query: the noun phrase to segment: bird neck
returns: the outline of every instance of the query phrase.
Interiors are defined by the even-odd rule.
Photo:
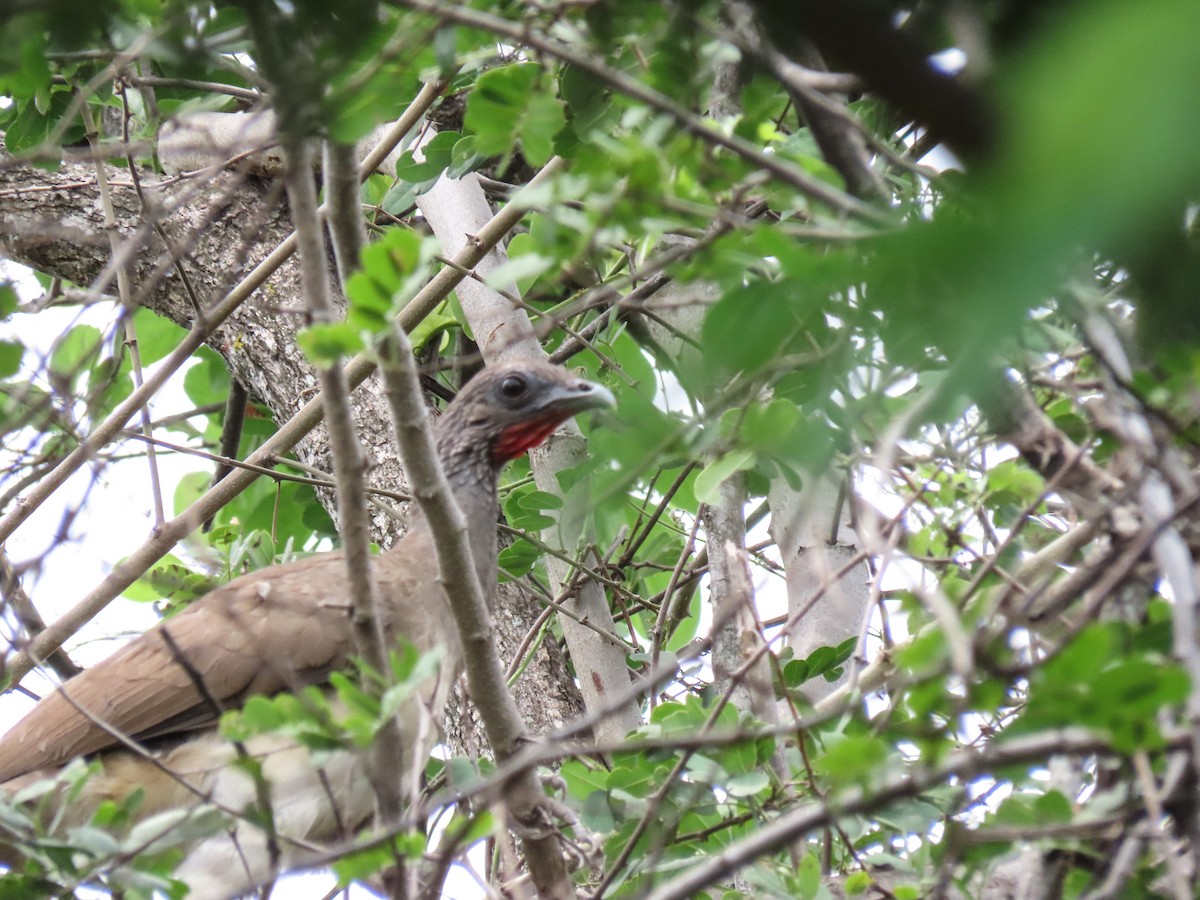
[[[438,455],[450,489],[458,505],[471,524],[479,517],[494,526],[498,516],[497,482],[500,468],[493,460],[489,441],[475,439],[468,429],[455,429],[443,427],[438,429],[436,437]]]
[[[497,576],[497,525],[499,517],[499,503],[497,489],[499,467],[493,462],[489,441],[476,438],[470,428],[457,427],[444,419],[439,422],[435,434],[438,454],[450,490],[465,519],[476,571],[486,596],[493,597]],[[427,527],[424,514],[417,510],[412,526]]]

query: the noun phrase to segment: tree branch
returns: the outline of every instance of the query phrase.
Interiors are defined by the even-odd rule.
[[[424,404],[411,346],[405,334],[397,327],[381,347],[380,367],[405,467],[412,483],[421,486],[414,494],[429,523],[439,560],[439,578],[448,597],[462,643],[469,688],[499,762],[514,756],[527,736],[520,712],[508,688],[493,633],[486,597],[473,563],[466,520],[454,500],[438,459]],[[569,900],[575,896],[553,828],[543,821],[545,796],[534,770],[526,768],[511,780],[505,792],[511,813],[530,833],[522,836],[527,860],[539,897],[545,900]]]
[[[109,575],[10,661],[8,672],[11,682],[16,683],[33,668],[36,660],[45,658],[131,584],[187,534],[242,492],[259,476],[253,469],[239,469],[211,488],[178,516],[168,521],[147,541],[114,568]],[[307,402],[245,461],[252,466],[262,466],[275,457],[285,453],[320,422],[323,416],[321,398],[317,397]],[[489,221],[455,259],[457,267],[472,268],[520,219],[526,210],[517,197]],[[437,273],[406,306],[398,318],[398,324],[408,332],[436,307],[464,277],[457,268],[446,267]],[[346,364],[345,373],[351,390],[362,383],[375,368],[375,362],[368,354],[360,354]],[[277,264],[297,246],[294,234],[258,267]],[[161,364],[145,385],[155,384],[166,365]],[[122,410],[139,396],[136,390],[122,405]],[[167,359],[175,359],[178,350]],[[130,410],[125,420],[137,410]]]
[[[873,222],[890,221],[876,209],[785,162],[780,157],[765,153],[736,135],[724,133],[694,113],[624,72],[524,26],[495,15],[463,6],[445,4],[434,0],[397,0],[397,4],[434,15],[439,18],[484,30],[565,61],[632,98],[674,118],[683,129],[704,141],[726,149],[805,195],[826,205],[836,212]]]

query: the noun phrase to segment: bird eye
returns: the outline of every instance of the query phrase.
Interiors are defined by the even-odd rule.
[[[527,387],[526,381],[521,375],[510,374],[503,379],[500,384],[500,390],[503,396],[512,399],[518,398],[525,392]]]

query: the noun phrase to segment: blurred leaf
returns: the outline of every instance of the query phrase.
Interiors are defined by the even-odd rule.
[[[1012,494],[1021,505],[1029,505],[1042,497],[1045,491],[1045,481],[1041,476],[1034,472],[1025,464],[1016,460],[1006,460],[991,467],[987,473],[987,482],[989,490],[999,494]]]
[[[612,811],[608,796],[604,791],[597,790],[590,793],[585,799],[581,810],[580,817],[586,827],[599,834],[608,834],[615,830],[617,821]]]
[[[16,290],[14,286],[11,282],[0,280],[0,321],[7,320],[15,311],[19,304],[19,298]]]
[[[197,809],[178,809],[162,812],[136,823],[122,842],[122,851],[129,853],[154,854],[170,847],[188,844],[217,833],[223,827],[223,817],[217,809],[207,806]]]
[[[164,358],[176,349],[186,336],[187,332],[175,323],[142,307],[134,312],[133,319],[141,364],[148,366]]]
[[[725,784],[725,788],[732,797],[747,797],[752,796],[768,788],[770,783],[770,778],[765,772],[760,771],[756,772],[749,772],[734,776],[728,779]]]
[[[77,325],[68,330],[55,344],[50,360],[50,367],[55,376],[64,381],[73,382],[86,368],[95,363],[102,348],[102,335],[96,327],[88,325]]]
[[[491,70],[481,75],[467,101],[465,125],[475,136],[475,151],[485,156],[508,155],[519,141],[526,158],[533,165],[543,165],[553,154],[553,138],[566,124],[561,102],[552,92],[552,83],[540,66],[532,63],[518,63]]]
[[[25,349],[23,345],[15,341],[0,340],[0,378],[8,378],[16,374],[19,370]]]
[[[828,740],[825,752],[814,760],[814,766],[818,772],[829,777],[837,786],[847,786],[872,781],[882,775],[882,768],[889,756],[889,748],[880,738],[870,735],[840,735]]]
[[[858,896],[866,893],[870,888],[872,881],[871,877],[867,872],[857,871],[847,875],[843,883],[844,889],[848,896]]]
[[[696,499],[701,503],[712,504],[717,500],[721,483],[733,474],[750,466],[755,458],[753,452],[748,450],[736,450],[726,454],[708,465],[696,476],[695,491]]]
[[[347,887],[351,882],[369,877],[395,864],[397,858],[418,859],[426,852],[427,842],[424,834],[414,831],[397,835],[393,838],[374,847],[340,856],[331,866],[337,878],[340,887]]]
[[[224,403],[228,395],[230,384],[229,373],[222,358],[213,349],[203,345],[192,357],[197,362],[189,367],[184,376],[184,388],[190,400],[197,406],[206,406],[216,403]]]
[[[754,372],[770,362],[773,357],[795,333],[800,326],[793,314],[793,299],[791,286],[765,282],[761,282],[732,290],[711,307],[704,320],[702,336],[705,357],[714,377],[719,373]]]
[[[357,329],[345,322],[311,325],[296,334],[297,343],[309,361],[321,367],[329,367],[343,357],[355,354],[363,349],[364,343]]]
[[[157,564],[123,592],[123,596],[136,601],[172,600],[176,603],[185,604],[207,593],[220,583],[217,579],[206,573],[193,571],[176,560],[171,555]]]

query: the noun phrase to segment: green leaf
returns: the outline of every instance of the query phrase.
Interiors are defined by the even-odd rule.
[[[608,785],[609,793],[619,791],[636,798],[645,798],[655,791],[661,778],[667,773],[667,767],[642,758],[615,767],[609,774]]]
[[[755,772],[748,772],[731,777],[724,785],[727,792],[733,797],[747,797],[752,796],[768,788],[770,784],[770,779],[766,772],[759,771]]]
[[[529,63],[518,63],[491,70],[481,75],[468,98],[464,126],[475,135],[475,151],[485,156],[508,155],[519,140],[527,160],[536,167],[545,164],[553,153],[553,138],[564,126],[566,121],[561,102],[553,94],[553,82],[546,75],[540,65]]]
[[[559,262],[553,257],[530,252],[514,256],[510,255],[509,260],[489,272],[485,282],[492,286],[505,291],[511,283],[531,283],[539,276],[546,272],[557,268]]]
[[[600,790],[591,792],[585,799],[580,812],[581,819],[586,826],[593,831],[600,834],[607,834],[613,832],[617,826],[617,821],[614,815],[608,794]]]
[[[197,406],[205,406],[217,403],[224,403],[230,390],[230,377],[223,359],[213,349],[203,345],[192,357],[196,361],[187,370],[184,376],[184,388],[190,400]]]
[[[399,303],[414,291],[421,277],[426,261],[426,249],[421,237],[408,228],[394,227],[386,230],[382,238],[367,246],[362,253],[362,269],[348,280],[346,289],[349,305],[345,327],[360,340],[363,333],[378,333],[388,327]]]
[[[248,528],[232,542],[229,549],[228,564],[231,572],[240,573],[261,569],[273,564],[275,560],[275,545],[269,531],[259,528]]]
[[[392,654],[392,669],[397,682],[386,689],[381,696],[378,717],[381,721],[396,715],[405,707],[418,692],[423,684],[429,682],[439,671],[443,654],[439,646],[424,655],[411,645],[406,645],[406,651],[403,655]]]
[[[699,698],[693,696],[682,702],[662,702],[651,711],[650,723],[663,726],[663,733],[679,732],[686,733],[701,727],[708,721],[708,712],[702,705]]]
[[[409,339],[415,351],[419,352],[428,345],[435,349],[445,346],[445,335],[456,327],[457,321],[449,311],[449,302],[442,302],[434,313],[424,317],[414,330],[409,333]]]
[[[792,660],[786,663],[783,670],[784,681],[787,686],[793,688],[799,687],[810,678],[809,665],[807,659],[803,660]]]
[[[368,693],[344,674],[335,672],[330,677],[330,682],[337,692],[339,698],[350,710],[373,720],[379,717],[381,710],[380,699]]]
[[[786,344],[800,334],[815,310],[804,289],[792,283],[755,282],[729,291],[707,312],[702,329],[704,358],[714,384],[720,384],[719,378],[735,372],[753,373],[769,364]]]
[[[142,602],[166,599],[179,603],[187,603],[207,593],[219,584],[219,580],[206,573],[191,570],[172,556],[157,564],[123,592],[123,597]]]
[[[115,856],[121,849],[120,843],[110,834],[104,830],[87,826],[71,828],[68,836],[71,843],[93,857],[102,859]]]
[[[148,366],[164,358],[176,349],[186,336],[187,332],[177,324],[144,308],[140,308],[134,312],[133,321],[137,339],[139,356],[142,364]]]
[[[76,325],[56,342],[50,358],[50,369],[56,377],[65,381],[73,382],[84,369],[94,364],[98,357],[103,339],[98,328],[88,325]]]
[[[896,655],[897,665],[916,673],[925,672],[934,668],[945,658],[948,651],[944,635],[940,631],[930,630],[921,633],[908,645],[900,649]]]
[[[517,267],[509,270],[508,275],[509,279],[516,282],[519,292],[523,295],[528,295],[538,282],[540,277],[548,272],[555,273],[560,269],[561,262],[557,255],[544,252],[546,246],[537,240],[532,232],[532,225],[531,232],[523,232],[513,235],[509,241],[507,249],[510,263],[522,263]],[[522,262],[528,257],[532,262]]]
[[[726,454],[708,465],[698,475],[695,482],[695,496],[700,503],[711,504],[717,501],[721,483],[734,473],[748,468],[753,464],[755,457],[753,451],[740,449]]]
[[[1093,682],[1102,670],[1114,658],[1115,640],[1112,629],[1104,624],[1091,624],[1082,629],[1042,670],[1048,680],[1061,684],[1087,684]]]
[[[23,345],[16,341],[0,340],[0,378],[8,378],[18,373],[25,349]]]
[[[689,757],[685,769],[691,782],[713,785],[724,785],[730,780],[729,775],[721,764],[714,759],[701,753],[695,753]]]
[[[520,504],[523,508],[531,510],[552,510],[562,509],[564,502],[561,497],[546,491],[535,489],[520,493]]]
[[[397,856],[409,859],[418,859],[426,852],[427,842],[424,834],[416,830],[397,835],[390,840],[373,847],[341,856],[330,865],[338,880],[339,887],[347,887],[352,882],[369,877],[395,864]]]
[[[175,809],[162,812],[141,821],[134,825],[121,843],[121,851],[128,853],[139,853],[150,854],[159,853],[168,848],[189,844],[219,832],[225,823],[222,814],[214,807],[204,806],[197,809]]]
[[[505,515],[510,525],[514,528],[535,533],[551,527],[555,524],[557,518],[543,514],[545,510],[557,510],[562,508],[563,502],[560,498],[552,494],[538,490],[532,483],[514,489],[508,493],[504,505]]]
[[[502,569],[508,580],[517,579],[529,573],[537,563],[540,556],[540,551],[537,547],[526,540],[518,538],[511,544],[500,551],[498,557],[498,566]]]
[[[1028,505],[1039,499],[1045,493],[1045,480],[1021,461],[1015,460],[1005,460],[991,467],[987,473],[987,485],[989,491],[1001,494],[1005,493],[1014,495],[1021,504]]]
[[[241,709],[227,712],[221,716],[220,731],[223,736],[231,740],[246,740],[255,735],[274,732],[286,724],[286,719],[272,699],[260,696],[255,696],[248,699]]]
[[[1065,795],[1056,790],[1051,790],[1036,799],[1033,805],[1037,823],[1045,825],[1060,823],[1065,824],[1072,820],[1074,813],[1072,805]]]
[[[296,336],[297,344],[310,362],[321,367],[328,367],[343,357],[352,355],[362,350],[365,345],[361,336],[355,327],[346,322],[312,325],[298,332]]]
[[[0,321],[7,320],[17,308],[19,304],[19,297],[13,283],[6,281],[0,281]]]
[[[814,767],[832,780],[834,784],[842,786],[872,782],[883,774],[889,757],[889,748],[880,738],[873,735],[842,735],[830,738],[825,752],[814,760]]]
[[[438,133],[421,148],[423,160],[418,162],[415,158],[414,151],[406,151],[396,163],[396,176],[404,182],[413,183],[422,183],[435,181],[451,163],[454,145],[463,137],[460,133],[453,131],[443,131]]]
[[[807,853],[801,861],[797,873],[797,881],[800,891],[800,895],[807,900],[817,897],[818,893],[822,889],[821,876],[821,865],[815,854]]]
[[[794,441],[794,434],[801,421],[801,414],[795,403],[780,399],[776,399],[766,404],[753,404],[746,409],[741,425],[741,432],[748,447],[768,453],[777,453],[788,448]]]
[[[399,218],[415,205],[416,199],[427,188],[425,182],[414,184],[402,181],[392,186],[386,193],[380,202],[383,211],[394,217]]]
[[[452,786],[460,791],[469,791],[484,777],[479,764],[474,759],[463,757],[452,757],[447,761],[446,769],[449,782]]]
[[[554,154],[554,138],[565,126],[566,120],[561,101],[548,90],[541,90],[531,95],[526,106],[520,129],[522,148],[527,161],[534,166],[543,166]]]
[[[472,171],[487,156],[477,149],[477,141],[475,135],[466,135],[455,144],[452,155],[452,162],[447,174],[453,178],[459,178]]]
[[[580,140],[588,140],[594,131],[599,130],[606,134],[611,133],[613,128],[602,128],[607,123],[611,124],[614,104],[605,85],[578,66],[567,65],[562,68],[560,76],[560,91],[569,111],[571,129]]]
[[[17,114],[9,123],[5,131],[5,142],[8,152],[16,154],[35,149],[48,139],[61,118],[68,114],[72,98],[71,93],[64,89],[51,89],[46,103],[39,97],[37,101],[24,101],[16,104]],[[64,133],[62,144],[68,145],[78,141],[83,135],[83,124],[75,117]]]
[[[181,477],[177,484],[173,498],[174,515],[179,515],[205,492],[211,483],[212,476],[206,473],[194,472]]]
[[[824,673],[835,664],[835,652],[833,647],[817,647],[809,656],[806,661],[808,665],[808,677],[812,678]]]
[[[563,780],[566,786],[568,795],[577,799],[585,798],[595,791],[603,792],[607,788],[608,776],[608,771],[594,764],[589,764],[582,760],[576,759],[569,759],[563,763],[559,771],[559,775]]]
[[[843,887],[847,896],[858,896],[867,893],[872,883],[871,875],[864,871],[858,871],[850,873],[846,876],[843,882]]]
[[[353,882],[369,877],[394,864],[395,856],[391,847],[384,844],[340,856],[329,865],[337,878],[339,887],[347,887]]]
[[[482,810],[466,818],[457,811],[446,829],[446,833],[456,835],[460,846],[466,846],[494,835],[497,829],[497,822],[494,815],[488,810]]]

